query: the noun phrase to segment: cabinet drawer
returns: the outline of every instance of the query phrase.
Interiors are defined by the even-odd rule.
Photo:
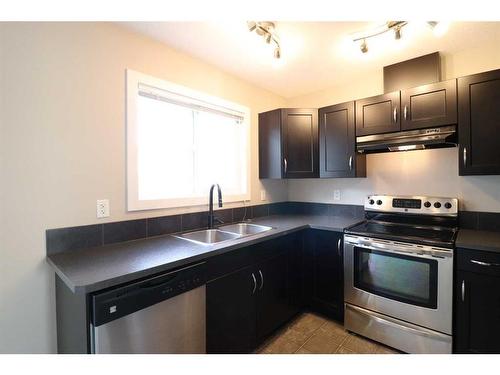
[[[460,248],[456,250],[457,252],[457,268],[461,270],[490,275],[500,277],[500,253],[496,253],[465,249],[460,249]]]

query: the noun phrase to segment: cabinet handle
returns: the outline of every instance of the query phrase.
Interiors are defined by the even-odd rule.
[[[260,290],[262,290],[264,285],[264,281],[263,274],[260,269],[259,271],[258,271],[261,278],[261,285],[259,289]]]
[[[397,123],[397,107],[395,107],[393,113],[394,124],[395,123]]]
[[[407,120],[408,108],[406,104],[404,107],[404,119]]]
[[[500,264],[498,263],[491,263],[485,262],[474,260],[470,260],[470,262],[478,265],[485,266],[489,266],[500,267]]]
[[[461,289],[461,299],[463,303],[465,300],[465,280],[462,280]]]
[[[349,159],[349,169],[352,170],[352,165],[353,159],[352,154]]]
[[[284,169],[285,175],[287,172],[287,160],[288,159],[284,158]]]
[[[253,291],[252,292],[252,296],[255,292],[257,287],[257,281],[255,276],[253,272],[252,274],[252,278],[254,283]]]
[[[463,152],[463,162],[464,166],[466,166],[467,158],[467,149],[468,148],[464,147]]]
[[[341,240],[343,239],[339,238],[337,245],[337,248],[339,257],[341,257]]]

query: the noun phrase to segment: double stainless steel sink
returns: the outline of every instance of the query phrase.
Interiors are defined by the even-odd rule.
[[[273,229],[272,227],[261,225],[246,223],[236,223],[222,226],[217,229],[210,229],[202,230],[176,235],[175,237],[200,244],[214,244],[229,240],[236,239],[264,232]]]

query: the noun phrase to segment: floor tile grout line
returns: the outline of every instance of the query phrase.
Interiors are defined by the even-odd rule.
[[[320,326],[315,329],[302,345],[298,348],[296,352],[293,353],[297,353],[306,343],[310,341],[310,340],[319,329],[325,325],[328,321],[326,319]]]

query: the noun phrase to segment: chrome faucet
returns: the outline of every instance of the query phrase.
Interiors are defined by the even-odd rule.
[[[208,225],[208,229],[213,229],[215,218],[213,208],[213,191],[215,186],[217,186],[218,192],[218,207],[222,207],[223,206],[222,201],[222,195],[220,186],[217,184],[213,184],[210,189],[209,196],[209,204]]]

